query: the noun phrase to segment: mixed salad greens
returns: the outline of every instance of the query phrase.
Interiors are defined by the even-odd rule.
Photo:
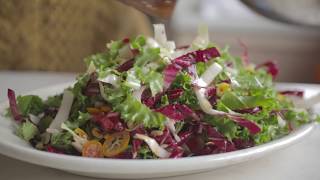
[[[85,59],[88,68],[86,72],[78,76],[75,84],[60,94],[50,97],[45,100],[35,95],[16,96],[13,90],[8,89],[8,96],[10,104],[8,113],[15,121],[17,125],[16,134],[28,142],[37,149],[55,153],[68,154],[89,157],[98,157],[126,159],[142,159],[175,158],[222,153],[243,149],[262,144],[286,135],[296,128],[310,121],[309,112],[304,107],[308,108],[310,104],[302,100],[303,92],[297,91],[285,91],[279,92],[274,88],[273,78],[279,73],[276,65],[272,62],[256,65],[250,63],[246,51],[242,57],[234,57],[228,51],[228,47],[221,49],[209,41],[208,30],[204,27],[199,27],[199,34],[190,46],[176,48],[174,42],[167,40],[163,24],[156,24],[155,29],[155,38],[140,36],[133,38],[128,38],[107,44],[107,51],[93,55]]]

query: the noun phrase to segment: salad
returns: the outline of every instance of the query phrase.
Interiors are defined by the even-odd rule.
[[[74,85],[66,89],[62,93],[43,99],[35,95],[16,96],[14,91],[9,88],[8,93],[9,102],[8,115],[14,119],[16,126],[16,134],[37,149],[54,153],[101,158],[135,159],[177,158],[221,153],[239,150],[263,144],[286,135],[296,128],[311,121],[311,116],[308,110],[314,103],[315,99],[303,100],[303,91],[277,91],[274,86],[273,80],[279,71],[273,61],[258,65],[250,63],[246,50],[241,57],[232,56],[228,51],[228,47],[222,49],[209,41],[208,30],[204,27],[199,27],[199,34],[189,46],[176,47],[174,42],[167,40],[164,25],[156,23],[154,37],[139,36],[110,42],[105,52],[99,53],[86,58],[87,71],[78,76]]]

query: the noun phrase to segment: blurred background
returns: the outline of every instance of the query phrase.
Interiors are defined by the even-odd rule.
[[[287,24],[271,20],[258,14],[250,9],[239,0],[178,0],[169,20],[162,20],[157,17],[144,14],[131,6],[137,2],[148,7],[147,0],[133,0],[129,1],[121,0],[24,0],[0,0],[0,71],[43,71],[66,72],[79,72],[84,70],[83,58],[93,53],[105,50],[105,42],[141,34],[152,35],[152,23],[164,22],[167,27],[167,32],[170,39],[175,40],[177,45],[189,44],[195,36],[199,24],[208,24],[211,40],[215,42],[221,47],[229,45],[233,54],[241,56],[243,49],[240,45],[239,39],[248,46],[250,60],[257,63],[267,60],[275,60],[279,65],[281,71],[276,81],[315,83],[320,82],[320,28],[314,28]],[[162,3],[170,5],[171,1],[163,0]]]

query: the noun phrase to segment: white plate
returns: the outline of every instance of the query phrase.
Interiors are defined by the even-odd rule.
[[[103,178],[117,178],[134,179],[143,178],[164,177],[189,174],[207,171],[255,159],[291,145],[301,140],[313,130],[315,126],[315,123],[308,124],[296,130],[289,135],[277,140],[258,146],[242,150],[227,153],[177,159],[149,160],[130,160],[108,159],[98,159],[56,154],[40,151],[33,148],[27,143],[16,136],[13,132],[12,121],[0,115],[0,153],[7,156],[27,162],[39,165],[58,169],[81,175]],[[44,97],[62,92],[62,90],[71,83],[54,86],[34,91],[26,94],[35,94]],[[8,105],[8,101],[4,103],[0,104],[0,112],[2,113]]]

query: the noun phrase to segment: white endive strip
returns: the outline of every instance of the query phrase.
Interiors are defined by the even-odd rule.
[[[196,49],[204,49],[208,47],[209,43],[209,37],[208,26],[203,24],[198,27],[198,34],[194,41],[192,43],[193,47],[194,45]]]
[[[175,51],[176,46],[174,41],[168,41],[167,38],[165,30],[165,26],[162,24],[154,24],[154,37],[155,41],[159,44],[161,48],[160,49],[160,56],[165,59],[170,60],[172,55]]]
[[[227,115],[228,113],[222,111],[214,110],[209,101],[206,99],[205,94],[205,89],[203,88],[197,89],[199,88],[194,88],[194,91],[199,102],[199,104],[202,110],[206,113],[212,115]]]
[[[167,43],[167,39],[166,35],[165,28],[164,24],[155,24],[153,25],[154,27],[154,37],[157,42],[161,45],[163,46]]]
[[[87,74],[89,74],[89,75],[95,72],[96,70],[96,68],[92,60],[89,65],[87,70]]]
[[[134,70],[131,70],[127,71],[127,73],[126,84],[133,89],[136,90],[140,89],[141,85],[141,81],[139,80],[135,74],[135,71]]]
[[[38,116],[31,114],[29,114],[29,118],[32,123],[37,124],[38,124],[41,118]]]
[[[223,69],[223,67],[217,63],[214,63],[207,68],[207,69],[201,76],[197,81],[197,84],[201,87],[205,87],[209,86],[214,79]]]
[[[159,145],[156,141],[156,140],[145,135],[141,134],[135,134],[134,138],[142,140],[147,144],[148,144],[149,147],[153,153],[157,156],[161,158],[168,158],[170,155],[170,153]]]
[[[97,80],[105,83],[111,84],[116,87],[120,86],[119,85],[119,82],[120,80],[118,76],[113,74],[111,74],[107,75],[107,76],[103,78],[100,78]]]
[[[167,127],[177,142],[181,141],[181,138],[177,135],[176,130],[174,125],[174,121],[170,119],[166,118],[168,119],[165,121],[166,128]]]
[[[72,134],[74,142],[70,143],[80,152],[81,152],[84,144],[88,141],[86,138],[83,138],[79,136],[73,131],[63,123],[61,125],[61,129],[63,129],[67,131],[71,134]]]
[[[57,113],[57,114],[54,119],[51,123],[49,127],[46,131],[49,132],[56,132],[60,130],[61,130],[61,124],[65,122],[69,117],[69,115],[73,102],[74,96],[72,92],[68,90],[65,90],[63,94],[63,96],[60,107]]]
[[[148,37],[150,38],[147,38],[146,44],[148,47],[155,48],[159,48],[160,46],[160,45],[155,39]]]
[[[277,116],[278,124],[281,128],[282,128],[286,126],[286,121],[279,115]]]
[[[97,82],[99,83],[99,88],[101,97],[105,100],[108,101],[108,97],[106,96],[104,87],[102,83],[101,82]]]
[[[119,50],[118,56],[117,59],[119,59],[119,63],[122,64],[123,62],[133,58],[134,56],[130,48],[130,46],[131,45],[127,44],[120,49]]]

